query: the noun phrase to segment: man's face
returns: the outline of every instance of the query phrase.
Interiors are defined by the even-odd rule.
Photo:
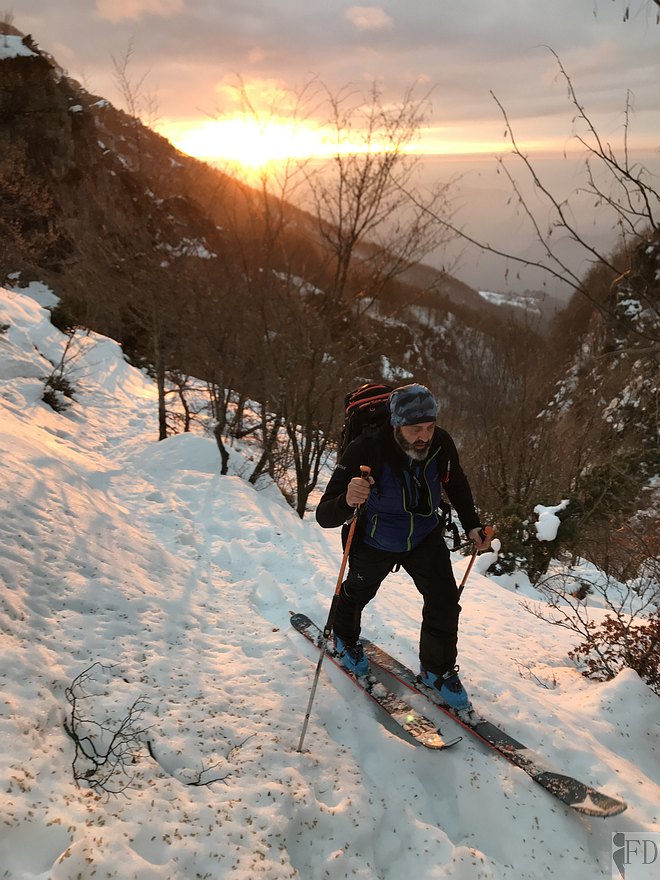
[[[435,426],[435,422],[430,421],[408,426],[403,426],[394,428],[395,438],[400,447],[412,458],[419,461],[425,460],[428,455],[434,432]]]

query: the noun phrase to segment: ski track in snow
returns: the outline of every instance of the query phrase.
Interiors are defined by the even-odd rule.
[[[464,678],[479,709],[555,765],[629,802],[629,812],[610,821],[590,820],[565,808],[520,772],[466,736],[450,753],[432,753],[389,731],[368,701],[330,663],[324,666],[302,755],[296,751],[316,661],[314,651],[288,624],[289,610],[303,610],[323,625],[340,562],[339,532],[323,533],[310,515],[301,521],[272,487],[257,491],[236,473],[248,464],[249,448],[232,450],[233,476],[219,477],[216,444],[206,437],[187,433],[156,444],[156,394],[151,382],[124,362],[117,344],[90,333],[74,364],[76,403],[63,415],[40,403],[41,379],[63,348],[63,338],[29,296],[0,290],[0,322],[11,326],[0,338],[0,447],[3,481],[0,521],[0,645],[2,693],[0,700],[0,877],[11,880],[247,878],[398,880],[402,877],[505,880],[609,878],[611,831],[658,828],[658,701],[630,670],[605,685],[583,680],[566,658],[571,638],[522,611],[517,591],[475,572],[464,593],[460,659]],[[94,662],[94,696],[83,704],[88,716],[116,728],[136,699],[146,699],[143,741],[131,788],[118,796],[101,797],[72,780],[73,743],[62,727],[68,712],[67,687]],[[365,633],[410,665],[415,663],[421,599],[403,575],[390,577],[364,616]],[[524,672],[527,668],[557,687],[544,688]],[[455,735],[451,721],[437,713],[444,733]],[[432,715],[428,702],[417,698],[417,709]],[[466,560],[455,557],[459,576]]]

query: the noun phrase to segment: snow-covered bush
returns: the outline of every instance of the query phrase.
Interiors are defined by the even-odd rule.
[[[602,681],[610,680],[625,666],[633,669],[660,697],[660,611],[656,610],[645,619],[625,619],[621,617],[608,614],[601,622],[588,621],[584,641],[573,650],[569,652],[569,656],[584,667],[582,672],[588,677]]]
[[[569,630],[580,636],[581,640],[568,654],[576,662],[585,676],[602,681],[612,680],[625,666],[633,669],[660,696],[660,558],[645,554],[649,546],[636,530],[630,527],[621,529],[608,551],[613,564],[607,573],[581,559],[569,564],[553,563],[545,577],[537,582],[536,587],[546,600],[546,605],[524,603],[526,608],[541,619]],[[627,578],[631,558],[636,556],[638,560],[636,576]]]
[[[563,551],[570,548],[574,538],[575,526],[573,515],[575,507],[573,503],[567,500],[558,505],[547,507],[543,505],[536,505],[533,512],[520,508],[512,510],[497,519],[496,531],[502,545],[502,549],[492,571],[496,574],[509,574],[522,569],[528,576],[531,582],[535,583],[546,574],[551,561],[561,556]]]

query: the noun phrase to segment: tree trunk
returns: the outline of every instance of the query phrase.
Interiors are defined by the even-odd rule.
[[[222,427],[220,423],[217,423],[214,428],[214,434],[221,458],[221,475],[228,475],[228,468],[229,454],[224,443],[222,435]]]
[[[165,366],[162,351],[158,348],[156,352],[155,362],[157,390],[158,394],[158,417],[159,441],[166,439],[168,435],[167,424],[167,415],[165,395]]]

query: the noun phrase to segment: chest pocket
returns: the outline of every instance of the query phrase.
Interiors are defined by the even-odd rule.
[[[398,476],[388,465],[384,466],[368,502],[369,513],[381,515],[411,515],[428,516],[432,515],[441,502],[441,489],[440,478],[436,461],[427,462],[415,462],[411,469],[403,469]]]

